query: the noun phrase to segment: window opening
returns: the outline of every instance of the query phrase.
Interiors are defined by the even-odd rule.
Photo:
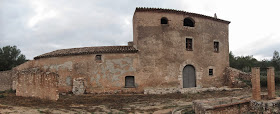
[[[186,48],[188,51],[192,51],[193,50],[192,45],[192,39],[188,38],[186,38]]]
[[[168,24],[168,19],[166,17],[162,17],[164,18],[161,18],[161,24]]]
[[[96,55],[95,60],[102,60],[102,55]]]
[[[128,88],[134,88],[135,86],[135,81],[134,76],[126,76],[125,79],[125,87]]]
[[[214,52],[219,52],[219,42],[214,42]]]
[[[209,69],[209,76],[213,76],[213,69]]]
[[[184,26],[194,27],[194,21],[193,20],[189,18],[185,18],[184,21]]]

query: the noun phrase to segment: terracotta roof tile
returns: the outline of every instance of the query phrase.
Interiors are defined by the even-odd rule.
[[[187,15],[200,17],[213,20],[229,24],[231,22],[229,21],[228,21],[212,17],[200,14],[193,13],[180,10],[171,9],[157,8],[153,8],[141,7],[137,7],[135,11],[136,12],[150,12],[148,11],[157,12],[165,12],[172,13],[185,14]]]
[[[113,53],[135,53],[139,50],[136,49],[132,46],[104,46],[100,47],[85,47],[79,48],[63,49],[54,51],[47,53],[34,57],[35,61],[37,59],[43,58],[56,57],[61,56],[78,55],[92,54],[96,54]]]

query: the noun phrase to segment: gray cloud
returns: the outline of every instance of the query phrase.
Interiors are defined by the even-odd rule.
[[[180,0],[169,1],[167,0],[109,0],[82,0],[84,1],[73,0],[1,0],[0,15],[0,47],[8,45],[15,45],[22,50],[22,53],[26,55],[28,59],[32,59],[35,56],[58,49],[79,47],[111,45],[126,45],[127,42],[133,40],[132,25],[132,17],[136,7],[154,7],[169,8],[190,11],[190,12],[201,13],[214,14],[216,10],[215,7],[221,7],[221,5],[215,5],[219,2],[211,2],[203,0],[198,1]],[[280,50],[276,45],[280,43],[278,43],[271,45],[251,51],[249,54],[255,54],[265,56],[271,55],[271,50]],[[230,33],[239,34],[233,31],[238,29],[238,21],[233,21],[235,29],[230,29]],[[224,15],[222,16],[231,19],[236,17],[233,16],[228,16]],[[231,47],[239,44],[230,44]],[[235,52],[239,55],[239,51],[232,50]]]

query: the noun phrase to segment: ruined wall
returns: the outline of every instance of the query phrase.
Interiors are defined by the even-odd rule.
[[[2,91],[7,90],[12,88],[12,70],[8,70],[10,71],[1,71],[0,74],[0,91]]]
[[[142,81],[140,76],[135,74],[136,67],[138,63],[137,62],[137,56],[134,54],[102,54],[102,60],[95,60],[95,53],[90,55],[86,55],[68,56],[47,58],[43,58],[36,60],[30,61],[17,67],[17,70],[21,71],[21,70],[33,68],[40,69],[43,73],[50,72],[55,73],[59,75],[58,82],[58,89],[59,93],[73,91],[73,80],[79,78],[84,78],[85,90],[88,93],[110,93],[129,92],[133,92],[140,91],[142,88],[137,85]],[[125,88],[125,76],[135,76],[135,84],[137,88]],[[28,78],[29,75],[24,77]]]
[[[31,69],[18,72],[17,75],[16,95],[18,96],[31,97],[36,97],[44,99],[54,100],[58,100],[59,96],[58,87],[59,75],[55,73],[51,72],[46,72],[42,71],[39,69],[33,68],[35,69]]]
[[[213,98],[201,100],[197,100],[193,101],[193,108],[195,112],[195,114],[238,114],[249,113],[250,109],[250,97],[246,96],[242,96],[238,97],[231,97]]]
[[[243,72],[239,70],[229,67],[228,66],[225,70],[225,85],[229,86],[230,87],[243,87],[247,85],[242,81],[246,80],[244,81],[251,81],[251,74]]]
[[[148,87],[154,87],[163,88],[176,87],[183,88],[183,68],[187,65],[192,65],[195,67],[196,79],[196,86],[200,87],[223,86],[224,82],[224,78],[223,75],[225,68],[229,66],[229,56],[228,33],[228,23],[225,23],[191,15],[179,13],[170,13],[167,11],[140,11],[135,13],[133,18],[134,46],[138,49],[139,59],[139,66],[137,70],[138,75],[144,76],[148,79],[142,83]],[[183,19],[190,16],[195,22],[195,27],[189,27],[183,26]],[[188,51],[186,48],[186,38],[193,38],[193,51]],[[219,53],[214,52],[214,41],[219,41]],[[161,24],[160,21],[162,17],[166,17],[168,20],[168,24]],[[214,70],[213,76],[209,76],[209,68]]]

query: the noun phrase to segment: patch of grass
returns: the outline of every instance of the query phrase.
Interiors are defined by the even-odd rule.
[[[37,111],[40,113],[44,113],[45,112],[38,109]]]
[[[166,109],[178,107],[178,105],[168,105],[170,106],[166,106],[162,107],[162,109]]]
[[[183,114],[195,114],[195,112],[192,108],[192,105],[188,105],[188,107],[187,105],[185,109],[180,112]]]

